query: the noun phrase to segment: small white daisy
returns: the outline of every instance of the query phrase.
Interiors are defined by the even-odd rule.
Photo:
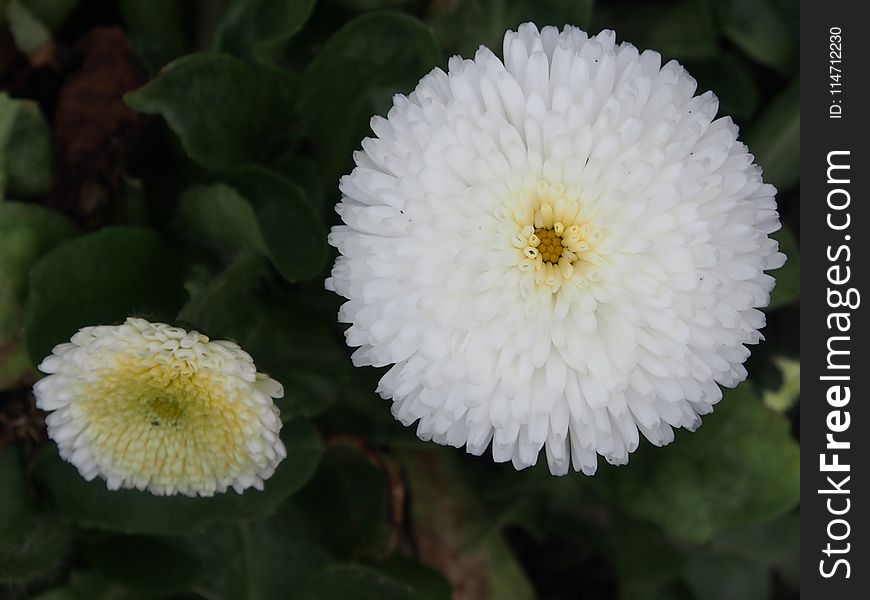
[[[46,419],[49,435],[58,445],[61,457],[75,465],[84,478],[104,477],[109,489],[134,488],[158,495],[177,494],[209,496],[233,488],[239,493],[251,486],[261,490],[287,452],[279,436],[282,423],[272,399],[284,396],[281,384],[256,370],[251,356],[230,341],[213,341],[197,332],[129,317],[123,325],[84,327],[67,343],[58,345],[38,368],[49,375],[34,385],[37,407],[50,412]]]
[[[535,464],[542,448],[554,475],[573,469],[594,474],[599,453],[613,464],[625,464],[642,434],[657,446],[671,442],[674,427],[696,428],[722,395],[719,385],[732,387],[745,378],[746,345],[758,343],[774,279],[763,271],[781,266],[785,259],[768,235],[779,228],[773,186],[767,185],[729,117],[715,118],[719,102],[711,92],[695,96],[696,81],[674,60],[662,66],[659,53],[616,42],[612,30],[591,37],[575,27],[538,29],[531,22],[504,36],[504,62],[483,46],[471,61],[453,56],[447,73],[435,68],[408,97],[397,95],[386,118],[372,118],[373,138],[366,138],[355,156],[356,168],[339,182],[343,197],[337,208],[344,224],[334,227],[328,240],[341,252],[326,286],[348,299],[339,312],[357,365],[393,366],[381,380],[378,392],[393,401],[393,414],[406,426],[416,422],[418,436],[479,454],[492,442],[493,458],[523,468]]]

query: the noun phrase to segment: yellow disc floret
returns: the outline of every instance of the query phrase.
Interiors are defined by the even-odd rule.
[[[538,237],[539,243],[537,249],[543,261],[553,264],[557,264],[563,253],[563,248],[561,237],[554,229],[548,229],[540,228],[535,230],[534,235]]]
[[[510,216],[508,231],[513,246],[519,251],[517,259],[520,269],[531,274],[536,284],[547,287],[555,294],[568,281],[580,286],[597,276],[596,269],[601,260],[594,248],[602,236],[601,230],[596,227],[592,216],[584,213],[579,202],[561,186],[555,185],[542,181],[530,190],[525,190],[518,194],[517,206]]]

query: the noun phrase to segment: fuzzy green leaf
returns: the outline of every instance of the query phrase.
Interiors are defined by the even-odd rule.
[[[21,315],[28,288],[28,277],[31,266],[40,256],[63,240],[75,234],[77,230],[69,221],[59,214],[48,210],[40,206],[14,202],[0,203],[0,281],[4,282],[0,290],[0,343],[9,335],[22,326]]]
[[[784,266],[771,273],[776,279],[776,286],[772,292],[768,310],[788,305],[798,300],[800,295],[800,255],[797,241],[790,229],[784,227],[770,236],[779,241],[779,251],[784,253],[788,257]]]
[[[680,431],[672,445],[661,449],[646,448],[636,454],[627,468],[609,469],[598,474],[593,483],[624,510],[634,517],[658,523],[673,535],[690,541],[703,542],[724,529],[771,519],[783,513],[797,503],[799,498],[799,449],[790,435],[788,422],[780,415],[765,408],[749,387],[745,385],[728,393],[696,433]]]
[[[219,170],[248,161],[264,153],[270,141],[288,120],[292,104],[292,86],[286,75],[278,71],[247,64],[231,56],[219,54],[191,54],[169,64],[158,77],[140,89],[124,97],[128,105],[139,112],[161,114],[180,139],[185,150],[192,159],[208,169]]]
[[[349,365],[344,350],[329,330],[312,315],[309,308],[297,302],[281,300],[254,293],[253,287],[256,282],[256,264],[243,257],[227,269],[200,296],[194,297],[178,316],[211,336],[233,338],[253,356],[259,368],[267,372],[284,385],[285,397],[276,401],[285,419],[300,416],[314,416],[324,411],[337,400],[338,386],[345,381]]]
[[[307,280],[318,276],[326,266],[327,250],[325,229],[312,209],[309,201],[305,200],[303,191],[290,181],[263,167],[250,166],[238,169],[227,175],[227,181],[247,199],[253,208],[268,254],[283,277],[292,282]]]
[[[4,583],[22,583],[53,574],[68,551],[70,533],[68,527],[49,516],[38,514],[28,493],[24,473],[24,466],[18,456],[18,452],[12,447],[0,448],[0,587]]]
[[[305,125],[322,163],[325,180],[334,182],[339,173],[349,167],[353,151],[367,133],[371,114],[386,112],[392,93],[409,92],[421,76],[441,63],[441,51],[430,30],[414,18],[399,13],[379,12],[364,15],[353,20],[333,35],[309,67],[304,77],[299,109]]]
[[[378,569],[382,572],[398,581],[411,587],[414,591],[415,600],[448,600],[452,597],[450,585],[443,575],[437,571],[399,553],[393,553],[388,559],[378,564]]]
[[[384,470],[372,463],[370,459],[358,450],[349,445],[336,444],[329,447],[317,471],[308,486],[295,497],[294,501],[317,533],[317,538],[337,555],[348,559],[363,555],[378,557],[382,555],[389,540],[390,530],[390,493],[389,482]]]
[[[800,114],[799,81],[792,84],[773,101],[747,131],[745,141],[754,155],[758,164],[762,167],[765,181],[774,184],[782,193],[797,185],[800,174]]]
[[[31,102],[10,99],[5,93],[0,93],[0,201],[4,196],[18,198],[37,196],[47,193],[51,185],[52,171],[52,157],[51,134],[48,126],[37,105]]]
[[[64,21],[78,4],[79,0],[23,0],[23,4],[27,6],[32,15],[50,29],[55,30],[62,25]]]
[[[720,103],[720,113],[729,115],[739,123],[745,122],[755,114],[759,101],[759,91],[748,62],[735,53],[727,53],[702,61],[691,62],[687,64],[688,71],[698,80],[698,93],[709,90],[715,93]]]
[[[160,497],[134,490],[108,491],[104,480],[83,481],[73,466],[61,460],[52,445],[40,453],[35,465],[36,477],[48,490],[55,503],[64,515],[83,526],[122,532],[161,535],[175,535],[198,531],[217,521],[253,519],[271,514],[282,501],[295,492],[311,477],[320,458],[322,447],[319,435],[307,421],[300,419],[286,423],[280,434],[289,455],[279,465],[274,475],[266,482],[264,491],[249,489],[240,495],[231,490],[207,499],[180,496]]]
[[[567,2],[560,0],[465,0],[461,2],[448,2],[432,3],[433,12],[430,22],[438,39],[447,51],[471,58],[480,45],[484,45],[500,55],[504,32],[509,29],[515,30],[522,22],[533,21],[540,27],[552,25],[562,28],[566,23],[585,28],[591,27],[594,0],[574,0]]]
[[[150,72],[157,72],[159,68],[189,51],[190,44],[184,28],[182,4],[179,0],[120,0],[119,7],[127,29],[131,45]]]
[[[704,60],[716,57],[719,47],[714,15],[705,2],[694,0],[665,1],[646,0],[625,5],[618,5],[610,3],[599,3],[596,8],[594,32],[604,28],[614,29],[619,39],[629,41],[641,50],[649,48],[661,53],[664,59],[695,60]]]
[[[339,598],[346,600],[411,600],[416,597],[413,588],[373,569],[357,565],[334,565],[320,571],[308,585],[304,588],[299,596],[300,600],[333,600]]]
[[[621,513],[617,513],[611,529],[607,532],[605,549],[617,572],[619,584],[619,597],[624,600],[651,600],[670,583],[680,578],[684,565],[684,554],[664,536],[659,528],[643,522],[639,522]]]
[[[295,598],[300,589],[319,571],[331,563],[332,558],[312,532],[309,523],[294,507],[292,500],[280,506],[272,516],[262,520],[246,522],[216,524],[201,534],[189,538],[189,542],[196,548],[203,565],[202,576],[193,589],[206,597],[224,600],[283,600],[291,597]]]
[[[187,590],[199,576],[201,565],[193,550],[176,539],[133,535],[131,536],[112,536],[98,540],[88,545],[87,554],[90,564],[107,579],[129,586],[135,589],[155,593],[183,592]]]
[[[713,551],[739,556],[756,564],[763,564],[773,569],[782,577],[791,583],[796,590],[799,586],[800,558],[800,514],[795,511],[780,518],[765,523],[742,527],[725,531],[711,540],[710,546]]]
[[[17,48],[22,52],[26,54],[33,52],[51,40],[51,32],[32,12],[22,0],[9,0],[5,5],[5,19],[8,23],[8,27]],[[1,3],[0,8],[4,8]]]
[[[141,592],[109,580],[93,571],[73,570],[69,577],[69,581],[58,587],[52,589],[32,598],[33,600],[153,600],[155,595]]]
[[[215,46],[220,51],[231,53],[246,58],[254,58],[266,60],[297,33],[301,30],[310,16],[317,0],[236,0],[225,14],[218,27],[216,34]]]
[[[260,167],[244,167],[228,174],[226,178],[230,185],[220,183],[209,186],[196,186],[186,191],[176,214],[174,228],[180,237],[198,239],[213,246],[258,253],[270,258],[278,271],[289,281],[299,281],[313,278],[321,273],[325,267],[327,251],[325,230],[300,188],[288,180],[267,169]]]
[[[770,590],[770,574],[766,565],[760,562],[744,558],[736,555],[701,551],[697,551],[690,554],[687,560],[685,580],[697,597],[706,600],[765,600],[771,597]]]
[[[178,237],[198,241],[212,247],[230,250],[234,252],[249,250],[265,256],[269,254],[254,209],[246,199],[234,189],[225,184],[219,183],[211,185],[200,185],[192,187],[184,192],[174,218],[173,229]]]
[[[731,0],[723,27],[723,33],[728,39],[753,59],[785,74],[791,73],[796,65],[797,57],[797,40],[793,39],[784,20],[771,5],[769,0]]]
[[[61,241],[75,234],[77,229],[62,216],[39,206],[14,202],[0,203],[0,283],[0,390],[17,386],[21,382],[36,375],[29,358],[24,340],[24,319],[30,269],[39,257]]]
[[[50,353],[55,345],[66,341],[82,326],[119,323],[129,316],[141,316],[153,321],[172,319],[185,298],[178,261],[174,254],[152,230],[133,227],[110,227],[60,244],[38,261],[32,269],[25,320],[25,331],[28,350],[35,363]]]

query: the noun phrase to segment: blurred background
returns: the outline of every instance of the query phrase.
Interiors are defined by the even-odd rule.
[[[665,600],[788,599],[798,597],[799,254],[797,241],[799,188],[798,5],[796,0],[567,1],[563,0],[0,0],[0,599],[198,598],[219,600],[324,599],[646,599]],[[373,394],[380,371],[352,368],[335,315],[341,300],[322,289],[333,256],[324,241],[338,196],[337,178],[347,171],[372,114],[386,112],[393,93],[411,91],[421,75],[458,53],[469,57],[481,43],[500,53],[503,32],[525,22],[615,29],[619,38],[678,60],[720,99],[720,113],[732,115],[770,183],[776,184],[784,229],[776,234],[790,261],[778,273],[765,336],[747,364],[751,379],[727,395],[697,433],[678,432],[675,443],[661,450],[643,443],[626,468],[601,463],[597,476],[549,477],[545,464],[525,471],[422,442],[391,418],[388,403]],[[238,341],[288,392],[280,405],[289,456],[263,491],[210,499],[158,498],[131,491],[107,492],[102,481],[86,483],[58,456],[30,393],[39,360],[83,325],[119,322],[131,314],[174,323]]]

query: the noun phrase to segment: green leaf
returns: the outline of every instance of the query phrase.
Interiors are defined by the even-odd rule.
[[[338,388],[348,376],[349,362],[339,340],[313,315],[306,304],[290,301],[284,301],[252,293],[256,274],[249,271],[252,265],[233,264],[203,294],[202,298],[196,297],[182,310],[179,317],[192,323],[194,327],[214,337],[227,337],[235,340],[255,358],[257,365],[283,384],[286,397],[277,401],[284,419],[301,416],[314,416],[324,411],[337,400]]]
[[[120,191],[115,200],[115,204],[113,208],[111,221],[118,224],[144,226],[148,224],[149,216],[148,200],[141,180],[124,177]]]
[[[5,163],[7,195],[19,198],[38,196],[48,193],[51,185],[52,169],[52,155],[51,134],[48,126],[37,105],[29,102],[15,102],[17,109],[7,145]]]
[[[60,27],[67,17],[78,4],[78,0],[22,0],[22,2],[28,9],[33,16],[51,30],[53,31]]]
[[[143,316],[153,321],[172,319],[185,298],[178,262],[174,254],[152,230],[133,227],[110,227],[60,244],[38,261],[32,268],[25,320],[26,343],[32,359],[37,362],[50,353],[55,345],[66,341],[83,326],[119,323],[129,316]]]
[[[0,503],[0,539],[7,540],[18,537],[26,531],[26,520],[31,516],[32,510],[31,503],[27,495],[24,474],[24,469],[19,458],[17,450],[13,447],[0,448]]]
[[[787,29],[795,42],[796,44],[800,34],[800,3],[793,0],[771,0],[771,6]]]
[[[759,94],[758,87],[751,71],[745,60],[734,53],[725,53],[715,58],[696,62],[691,62],[686,65],[689,71],[698,81],[698,93],[709,90],[715,93],[720,103],[720,113],[729,115],[739,122],[747,120],[754,115],[759,103]]]
[[[673,546],[658,528],[635,520],[618,512],[613,520],[613,526],[607,535],[606,553],[616,570],[618,578],[619,597],[624,600],[640,600],[656,598],[657,594],[681,576],[684,565],[684,554]]]
[[[658,51],[667,58],[678,58],[683,59],[713,57],[719,52],[717,34],[712,16],[704,8],[703,4],[694,0],[685,0],[672,6],[663,7],[658,15],[650,23],[648,34],[640,37],[635,43],[644,48],[648,47]]]
[[[339,598],[343,600],[411,600],[416,597],[412,588],[388,576],[373,569],[357,565],[334,565],[326,568],[319,572],[297,597],[301,600],[334,600]]]
[[[21,335],[18,334],[4,341],[5,346],[0,349],[0,390],[10,390],[28,386],[38,378],[38,373],[31,362]]]
[[[350,364],[340,344],[322,324],[309,316],[309,311],[291,306],[282,307],[266,304],[264,310],[240,337],[260,359],[261,366],[285,385],[285,397],[277,402],[284,419],[298,415],[313,416],[320,414],[337,400],[338,392],[337,387],[345,380]]]
[[[384,555],[391,533],[391,510],[389,481],[383,468],[379,468],[370,458],[348,444],[335,444],[328,447],[325,456],[313,478],[294,500],[324,545],[343,558],[352,558],[364,555],[378,557]]]
[[[452,449],[429,448],[425,450],[403,449],[400,454],[411,498],[410,515],[415,536],[420,546],[420,560],[447,575],[453,585],[486,591],[480,600],[507,598],[521,600],[535,598],[534,590],[500,531],[488,526],[487,513],[460,470],[455,453]]]
[[[416,19],[399,13],[381,12],[364,15],[353,20],[332,36],[305,73],[299,107],[302,118],[322,164],[324,180],[333,184],[339,173],[350,166],[353,151],[367,133],[370,117],[377,112],[384,112],[390,105],[385,101],[394,92],[408,92],[422,75],[441,63],[440,49],[430,30]]]
[[[711,547],[714,551],[736,555],[755,563],[771,567],[781,576],[796,588],[799,586],[800,540],[800,515],[795,511],[778,519],[764,523],[728,530],[711,539]]]
[[[21,537],[10,539],[0,539],[0,583],[15,583],[19,584],[42,579],[48,579],[56,574],[70,552],[71,541],[71,530],[65,523],[50,515],[38,514],[29,519],[26,532]]]
[[[732,0],[722,29],[725,36],[754,60],[777,70],[783,74],[790,74],[796,65],[797,59],[797,39],[793,39],[783,19],[771,6],[768,0]]]
[[[75,234],[77,230],[70,222],[61,215],[36,205],[13,202],[0,203],[0,280],[4,284],[0,289],[0,341],[21,326],[20,312],[27,294],[28,282],[28,274],[33,263],[43,254],[63,240]]]
[[[152,73],[156,72],[159,68],[189,51],[190,45],[184,27],[182,10],[182,3],[178,0],[120,0],[119,5],[131,45],[146,68]]]
[[[203,565],[202,576],[193,589],[204,596],[224,600],[281,600],[292,597],[320,570],[331,563],[331,557],[311,530],[309,523],[294,507],[292,502],[284,502],[273,515],[263,520],[215,525],[203,533],[188,539],[198,552]]]
[[[256,58],[260,60],[267,60],[297,33],[302,29],[316,4],[316,0],[237,0],[226,13],[217,28],[215,46],[217,50],[234,54],[244,58]]]
[[[333,207],[327,203],[328,197],[327,190],[322,179],[317,162],[311,158],[300,154],[298,150],[294,148],[277,157],[269,165],[274,171],[287,178],[304,190],[306,199],[316,214],[323,218],[328,209],[330,219],[333,212]],[[330,197],[334,188],[334,182],[330,182]]]
[[[201,185],[192,187],[184,192],[174,218],[173,228],[179,239],[193,239],[213,247],[228,248],[235,252],[242,250],[250,250],[268,257],[268,250],[259,226],[258,219],[251,204],[234,189],[225,184],[217,183],[209,186]]]
[[[115,581],[139,590],[154,593],[182,592],[187,590],[199,576],[201,564],[191,548],[187,547],[176,539],[145,536],[113,536],[90,543],[87,548],[87,554],[90,564],[108,580]]]
[[[37,513],[27,492],[23,466],[14,447],[0,448],[0,583],[21,583],[53,574],[66,555],[69,543],[69,533],[68,528],[49,517]]]
[[[682,580],[671,584],[655,596],[655,600],[704,600],[696,598],[691,589]]]
[[[0,93],[0,201],[5,195],[21,198],[41,195],[47,193],[51,185],[52,169],[52,157],[51,136],[49,128],[37,105],[31,102],[10,99],[5,93]]]
[[[15,40],[15,45],[22,53],[30,54],[51,40],[51,33],[47,27],[35,17],[26,5],[20,0],[9,0],[5,7],[5,15],[9,30]]]
[[[385,9],[395,8],[404,5],[412,4],[415,0],[326,0],[331,3],[348,10],[359,13]]]
[[[227,328],[215,323],[215,315],[223,315],[234,302],[240,299],[245,303],[249,300],[247,296],[265,271],[265,260],[257,255],[242,252],[226,269],[214,278],[210,282],[203,290],[196,294],[183,306],[178,315],[179,320],[211,335],[229,335]]]
[[[196,498],[179,496],[161,497],[133,490],[108,491],[104,481],[98,479],[88,482],[82,479],[74,467],[60,459],[53,444],[42,451],[35,462],[34,469],[37,478],[47,489],[59,511],[79,525],[121,532],[161,535],[175,535],[199,531],[217,521],[254,519],[271,514],[281,502],[305,484],[314,472],[322,452],[322,445],[316,430],[306,420],[298,419],[285,424],[280,435],[288,451],[288,457],[280,463],[275,473],[266,483],[264,491],[250,489],[239,495],[232,491],[209,498]]]
[[[689,554],[687,561],[685,578],[689,587],[697,597],[706,600],[765,600],[770,598],[770,575],[766,566],[762,563],[734,555],[704,551],[696,551]]]
[[[796,185],[799,179],[800,159],[800,114],[799,81],[795,81],[773,101],[748,130],[745,136],[745,141],[755,156],[757,163],[762,167],[765,181],[773,184],[783,193]]]
[[[470,59],[480,45],[485,45],[497,54],[501,54],[503,37],[506,30],[515,29],[521,24],[528,21],[535,22],[538,26],[553,25],[560,28],[567,23],[585,28],[591,27],[594,0],[575,0],[568,2],[560,0],[465,0],[461,2],[447,2],[433,3],[434,10],[430,21],[438,39],[447,51]]]
[[[69,577],[69,581],[62,586],[50,590],[31,599],[33,600],[154,600],[154,596],[133,590],[127,587],[109,580],[91,571],[73,570]]]
[[[14,202],[0,203],[0,291],[0,390],[16,387],[21,381],[37,376],[29,358],[24,340],[24,319],[29,273],[32,266],[39,257],[62,240],[75,234],[77,229],[63,217],[39,206]]]
[[[772,273],[776,280],[776,286],[772,292],[768,310],[788,305],[798,300],[800,295],[800,255],[797,241],[789,228],[784,226],[771,236],[779,242],[779,250],[788,256],[784,266]]]
[[[289,281],[302,281],[318,276],[324,269],[327,257],[326,232],[299,187],[288,180],[262,167],[246,167],[234,171],[226,176],[232,187],[222,184],[192,187],[185,192],[175,218],[174,228],[179,237],[198,239],[213,246],[256,252],[270,258],[278,271]]]
[[[661,449],[645,448],[633,457],[628,467],[602,470],[591,483],[630,515],[659,524],[673,535],[690,541],[703,542],[726,528],[768,520],[787,511],[799,501],[799,449],[789,433],[789,424],[782,416],[766,409],[746,384],[727,393],[712,415],[706,416],[702,427],[695,433],[680,431],[671,445]]]
[[[7,174],[8,168],[7,164],[9,159],[9,141],[11,137],[20,103],[11,99],[6,93],[0,93],[0,202],[5,196],[8,176]]]
[[[600,4],[596,10],[594,32],[604,28],[615,29],[619,38],[630,42],[642,50],[649,48],[660,52],[664,59],[699,60],[714,58],[719,52],[718,33],[716,29],[714,16],[704,3],[696,0],[682,0],[678,2],[645,1],[626,5]]]
[[[428,567],[399,553],[393,553],[387,560],[378,564],[378,569],[389,576],[413,589],[415,600],[448,600],[452,597],[450,585],[443,575]]]
[[[190,54],[168,65],[159,76],[140,89],[124,96],[128,105],[139,112],[161,114],[180,139],[185,150],[192,159],[208,169],[219,170],[247,161],[265,152],[269,143],[288,121],[292,103],[292,86],[287,76],[278,71],[247,64],[231,56],[219,54]]]
[[[375,393],[378,380],[386,371],[371,369],[352,369],[347,380],[342,382],[335,404],[320,417],[320,421],[333,430],[362,437],[371,443],[408,447],[429,447],[427,443],[420,440],[415,434],[413,427],[405,427],[390,415],[390,403]]]
[[[326,231],[314,212],[301,189],[290,181],[263,167],[249,166],[238,169],[227,175],[227,181],[251,203],[256,215],[258,225],[269,255],[275,266],[284,278],[292,282],[308,280],[320,275],[326,265],[327,256]]]

